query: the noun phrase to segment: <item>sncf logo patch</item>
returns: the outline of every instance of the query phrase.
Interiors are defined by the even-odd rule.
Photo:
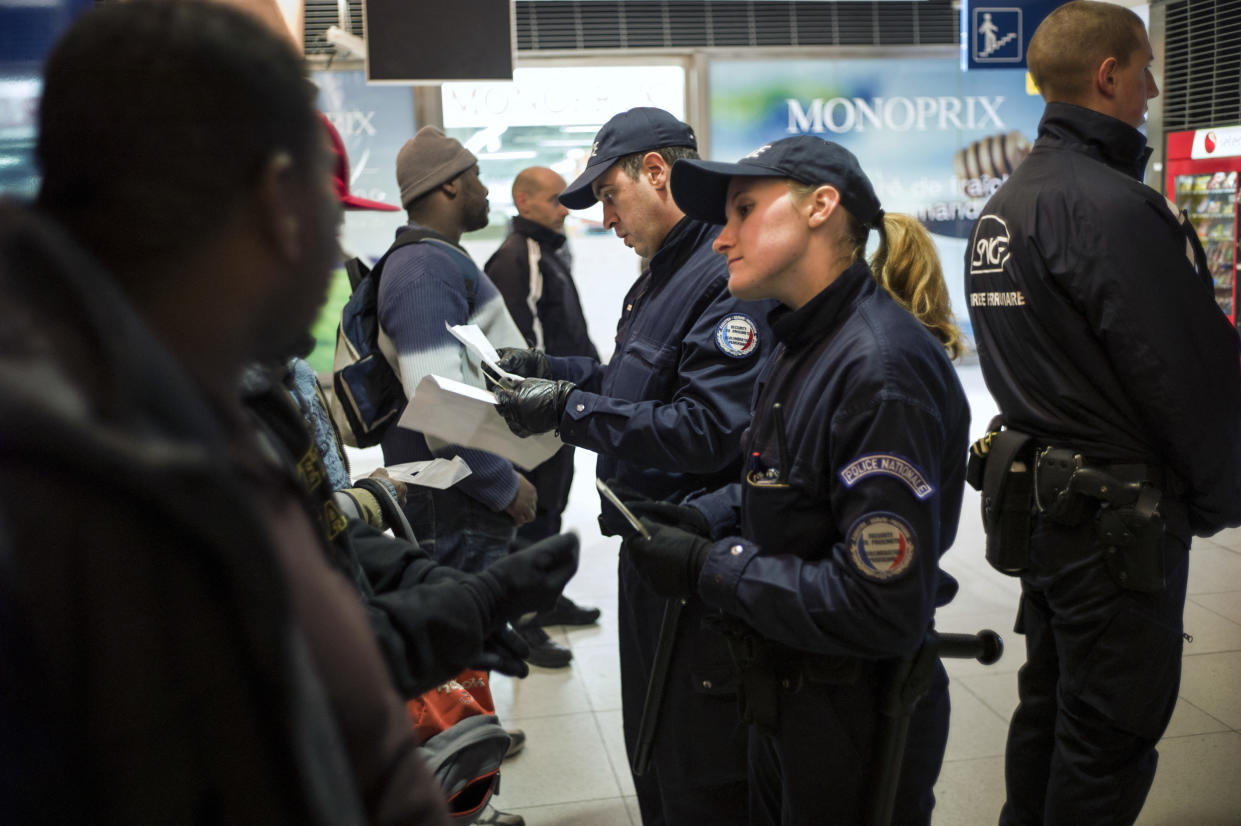
[[[864,576],[875,581],[887,581],[898,577],[910,567],[916,551],[913,530],[907,522],[893,514],[879,513],[857,520],[848,533],[848,546],[851,558],[858,571]]]
[[[718,323],[715,335],[715,339],[718,349],[726,355],[737,359],[749,357],[757,351],[759,343],[759,336],[756,323],[746,314],[736,313],[725,317]]]
[[[1011,234],[1004,220],[995,215],[987,214],[978,219],[970,239],[967,287],[969,306],[973,308],[1021,308],[1026,306],[1025,294],[1019,289],[995,289],[992,285],[1011,286],[1011,278],[1004,278],[1005,266],[1010,256]]]
[[[1009,255],[1010,236],[1006,223],[996,215],[984,215],[979,219],[972,241],[970,256],[970,276],[1001,273]]]
[[[907,485],[919,500],[926,500],[936,491],[925,475],[917,466],[907,460],[894,454],[873,453],[858,457],[839,471],[839,475],[845,486],[851,488],[864,479],[878,475],[888,476],[897,479]]]

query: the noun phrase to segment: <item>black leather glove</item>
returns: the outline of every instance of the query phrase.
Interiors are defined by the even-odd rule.
[[[710,538],[710,527],[704,514],[697,509],[690,506],[651,500],[632,501],[622,500],[637,517],[645,518],[663,525],[675,527],[695,535]]]
[[[476,575],[476,582],[484,586],[493,607],[493,618],[514,621],[524,614],[551,609],[565,586],[577,570],[579,554],[579,540],[575,534],[560,534],[535,543],[501,558]]]
[[[711,544],[709,540],[678,528],[658,523],[648,518],[641,518],[641,522],[650,534],[648,539],[636,534],[624,540],[622,546],[641,577],[660,595],[669,598],[677,598],[695,594],[699,575],[706,561]]]
[[[568,396],[577,387],[571,381],[530,378],[524,380],[513,389],[496,387],[497,408],[513,433],[521,437],[526,437],[551,431],[557,428],[564,411]]]
[[[496,364],[504,371],[528,378],[552,378],[549,361],[545,353],[534,349],[510,348],[498,348],[499,359]]]
[[[488,671],[494,671],[509,676],[521,678],[527,677],[530,671],[524,659],[530,654],[528,643],[506,624],[484,640],[482,649],[471,662],[470,667]]]

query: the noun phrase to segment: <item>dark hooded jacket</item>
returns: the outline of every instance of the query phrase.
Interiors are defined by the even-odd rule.
[[[295,619],[295,591],[254,496],[259,481],[240,470],[236,425],[245,419],[212,403],[151,333],[108,275],[50,221],[10,205],[0,204],[0,477],[0,737],[5,765],[0,766],[0,809],[11,822],[352,824],[370,821],[444,823],[443,804],[433,779],[413,754],[414,738],[388,725],[360,760],[355,747],[385,715],[349,719],[333,703],[339,689],[307,629]],[[316,547],[306,549],[306,576],[334,579]],[[364,626],[341,604],[342,636]]]

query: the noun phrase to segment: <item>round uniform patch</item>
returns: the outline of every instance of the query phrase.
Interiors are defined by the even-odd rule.
[[[715,340],[720,351],[733,358],[745,358],[754,354],[758,348],[759,340],[757,325],[750,316],[740,313],[734,313],[723,318],[716,327]]]
[[[848,536],[848,546],[854,564],[864,576],[877,581],[886,581],[897,577],[909,568],[915,553],[915,545],[912,528],[902,519],[892,514],[874,514],[859,520],[852,527]]]

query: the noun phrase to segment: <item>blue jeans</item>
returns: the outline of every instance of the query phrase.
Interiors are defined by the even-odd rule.
[[[507,553],[515,533],[515,523],[507,513],[494,511],[461,492],[451,489],[442,491],[410,485],[405,512],[419,544],[440,563],[470,573],[479,572]]]

